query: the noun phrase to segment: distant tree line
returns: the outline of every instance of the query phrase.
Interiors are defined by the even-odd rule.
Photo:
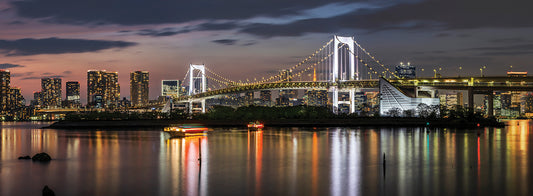
[[[225,106],[213,106],[206,114],[196,113],[190,115],[182,111],[176,110],[167,113],[163,113],[157,110],[144,112],[131,112],[123,111],[107,112],[95,111],[80,113],[70,113],[65,116],[65,120],[154,120],[158,119],[169,120],[183,120],[187,119],[204,120],[265,120],[288,119],[346,119],[363,117],[367,118],[371,117],[364,114],[353,113],[351,114],[342,113],[338,114],[333,113],[330,108],[326,107],[312,106],[299,106],[277,107],[253,106],[254,105],[236,108]],[[441,118],[454,119],[458,119],[466,121],[476,121],[484,118],[481,114],[459,107],[454,110],[448,110],[445,106],[437,107],[432,107],[425,104],[421,104],[414,110],[407,110],[403,111],[397,108],[387,111],[387,116],[397,118],[406,117],[415,118],[436,119]],[[373,117],[379,117],[379,113],[375,113]]]

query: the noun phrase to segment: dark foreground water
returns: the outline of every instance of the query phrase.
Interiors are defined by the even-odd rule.
[[[1,125],[0,195],[40,195],[45,184],[50,187],[59,195],[291,195],[533,195],[533,163],[531,125],[529,121],[511,121],[509,127],[465,130],[445,129],[432,129],[428,132],[421,128],[270,128],[257,132],[249,132],[244,129],[216,129],[207,136],[177,139],[171,139],[157,129],[125,130],[69,130],[37,129],[45,124],[25,123],[5,123]],[[47,164],[17,159],[21,155],[33,155],[43,151],[49,153],[54,160]],[[383,153],[387,154],[383,168]],[[201,150],[201,165],[198,160]]]

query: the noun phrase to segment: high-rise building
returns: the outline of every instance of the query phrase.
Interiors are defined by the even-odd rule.
[[[327,104],[328,98],[328,94],[326,90],[310,90],[306,92],[307,94],[307,102],[309,106],[326,106]]]
[[[525,97],[524,100],[525,98],[525,112],[526,116],[530,117],[533,116],[533,95],[532,93],[528,93]]]
[[[10,72],[7,70],[0,70],[0,112],[4,113],[5,112],[8,110],[9,101],[10,85]]]
[[[10,106],[9,106],[11,110],[20,110],[25,104],[25,100],[21,93],[21,89],[16,87],[11,87],[10,92],[10,96],[9,100],[10,102]]]
[[[39,90],[38,92],[34,92],[34,94],[33,92],[34,98],[31,104],[32,105],[40,108],[42,104],[42,94]]]
[[[118,82],[118,72],[108,72],[104,70],[99,71],[93,70],[89,70],[87,73],[87,100],[89,106],[100,107],[109,107],[116,106],[118,102],[120,95],[120,86]]]
[[[80,85],[78,81],[70,81],[66,82],[66,97],[67,107],[79,107],[80,105]]]
[[[179,80],[162,80],[161,83],[161,96],[176,98],[180,96],[181,85],[181,81]]]
[[[407,64],[403,64],[403,62],[401,62],[400,65],[396,66],[395,69],[396,73],[399,78],[415,78],[416,76],[416,70],[415,66],[410,65],[409,61]]]
[[[260,92],[260,97],[261,105],[266,106],[271,106],[272,98],[272,94],[270,90],[263,90],[261,91]]]
[[[42,107],[45,108],[56,108],[61,106],[61,100],[62,102],[61,95],[62,95],[61,88],[61,82],[62,84],[61,78],[42,78],[41,80],[41,84],[42,90],[41,88],[42,98]]]
[[[254,101],[254,92],[245,92],[244,101],[245,101],[245,105],[253,105]]]
[[[149,87],[149,75],[148,71],[136,71],[130,73],[130,99],[133,106],[144,105],[148,103]]]

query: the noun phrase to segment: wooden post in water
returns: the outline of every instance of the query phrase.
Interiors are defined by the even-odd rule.
[[[198,138],[199,142],[199,153],[198,151],[199,156],[197,157],[199,157],[198,160],[200,163],[201,165],[201,138]]]
[[[383,175],[385,178],[386,174],[385,176],[386,172],[386,157],[384,152],[383,155],[383,159],[382,163],[383,171]]]

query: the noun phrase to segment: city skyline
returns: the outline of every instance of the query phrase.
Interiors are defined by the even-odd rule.
[[[335,34],[352,36],[392,69],[401,62],[410,62],[424,71],[419,73],[423,76],[433,76],[433,69],[441,67],[441,74],[451,76],[464,73],[475,76],[480,74],[480,67],[486,66],[485,75],[502,75],[509,70],[533,72],[530,65],[533,41],[528,37],[533,31],[531,22],[532,15],[527,8],[531,7],[532,2],[513,2],[504,4],[493,0],[480,2],[407,0],[401,1],[328,1],[310,2],[306,1],[248,2],[227,1],[224,5],[211,2],[128,2],[112,4],[102,0],[88,2],[35,0],[31,1],[7,1],[0,2],[0,53],[1,57],[0,68],[10,70],[12,74],[11,85],[20,87],[25,98],[31,97],[33,92],[40,91],[40,78],[60,76],[64,81],[77,80],[81,82],[86,70],[108,70],[123,73],[119,78],[121,97],[129,97],[129,71],[144,70],[151,72],[151,85],[150,99],[157,97],[160,91],[160,80],[183,80],[189,64],[204,64],[211,69],[235,80],[272,75],[300,61]],[[83,103],[85,100],[86,86],[82,84],[80,90]]]

